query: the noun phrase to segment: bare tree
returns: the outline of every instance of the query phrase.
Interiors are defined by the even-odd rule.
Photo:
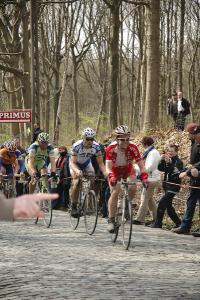
[[[160,1],[158,0],[157,1],[151,0],[150,5],[147,9],[147,47],[146,51],[147,55],[147,75],[146,96],[145,103],[144,126],[144,130],[149,129],[154,127],[158,122],[158,117],[159,95],[159,84],[160,62],[159,42],[159,38],[160,6]]]

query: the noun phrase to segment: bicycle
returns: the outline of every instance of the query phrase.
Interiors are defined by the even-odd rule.
[[[115,216],[114,233],[111,234],[111,239],[113,243],[115,243],[118,237],[119,232],[119,228],[122,227],[122,242],[125,249],[128,250],[129,247],[131,242],[132,230],[133,215],[132,200],[129,196],[128,190],[128,186],[132,185],[136,185],[136,183],[127,182],[127,180],[123,179],[121,179],[117,182],[121,185],[122,191],[122,199],[118,199],[118,205],[117,210]]]
[[[37,185],[36,186],[35,189],[35,193],[48,193],[50,192],[49,188],[50,189],[48,180],[49,176],[48,174],[43,174],[39,177],[35,177],[34,180],[33,184]],[[51,225],[52,219],[52,205],[51,201],[45,200],[44,201],[40,201],[40,203],[39,204],[41,209],[44,213],[43,222],[44,220],[44,224],[48,229]],[[50,182],[52,190],[53,189],[55,189],[57,184],[54,179],[51,178],[51,182]],[[36,225],[38,222],[39,218],[36,218],[35,223]]]
[[[6,175],[0,174],[0,189],[4,194],[6,197],[7,198],[17,197],[16,196],[15,179],[16,175],[15,176],[13,175]]]
[[[91,188],[91,183],[93,178],[94,180],[94,176],[88,175],[82,175],[84,176],[79,178],[79,195],[77,204],[77,208],[78,212],[77,217],[73,217],[71,214],[72,210],[72,208],[69,209],[70,218],[70,222],[73,229],[74,230],[76,230],[79,224],[80,218],[82,216],[84,216],[84,222],[86,231],[89,235],[93,234],[96,228],[98,217],[98,204],[95,192]]]

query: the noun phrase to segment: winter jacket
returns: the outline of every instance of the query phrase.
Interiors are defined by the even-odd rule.
[[[165,173],[164,174],[163,188],[165,191],[178,192],[179,192],[180,188],[180,186],[170,184],[169,182],[177,184],[180,184],[181,182],[181,178],[180,180],[179,175],[183,170],[183,162],[177,157],[179,156],[175,156],[171,158],[170,162],[167,162],[163,159],[162,158],[158,166],[158,170]]]
[[[155,182],[160,180],[160,174],[158,170],[158,165],[161,159],[160,156],[159,152],[154,148],[147,154],[145,161],[145,168],[149,175],[148,180],[150,182]]]
[[[192,146],[191,151],[190,164],[194,166],[193,167],[198,169],[200,172],[200,144],[199,144],[195,142]],[[191,176],[190,181],[190,185],[198,187],[200,187],[200,176],[196,178]]]

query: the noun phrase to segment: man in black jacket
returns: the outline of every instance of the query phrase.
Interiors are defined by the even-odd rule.
[[[182,92],[178,92],[178,99],[177,103],[178,107],[178,114],[176,122],[176,128],[183,131],[184,130],[186,117],[189,113],[190,115],[190,105],[189,101],[182,96]]]
[[[165,212],[167,210],[168,215],[175,224],[176,227],[180,227],[181,221],[172,205],[173,197],[180,191],[180,186],[175,184],[181,184],[181,179],[179,179],[179,175],[183,168],[183,162],[179,159],[178,154],[178,145],[169,145],[167,152],[161,155],[161,160],[158,166],[158,170],[164,173],[163,190],[164,188],[165,193],[159,202],[157,210],[157,216],[154,224],[149,227],[156,228],[162,228],[162,223]]]
[[[32,139],[31,143],[34,143],[36,141],[39,134],[40,133],[44,131],[42,129],[41,131],[40,124],[38,123],[34,123],[33,128],[33,132]]]
[[[195,209],[197,203],[200,199],[200,178],[199,174],[200,170],[200,126],[198,126],[193,130],[193,134],[195,138],[195,143],[192,147],[191,157],[190,160],[190,164],[185,172],[181,173],[180,176],[182,179],[185,175],[190,177],[190,186],[193,186],[191,187],[189,196],[187,200],[187,206],[185,214],[183,219],[179,228],[172,230],[176,233],[179,234],[189,234],[192,226],[192,220],[194,215]]]
[[[170,99],[168,99],[167,107],[167,111],[168,115],[171,115],[173,119],[174,123],[174,128],[176,128],[176,122],[178,114],[178,106],[177,102],[178,100],[177,93],[175,92],[172,93],[172,98]]]

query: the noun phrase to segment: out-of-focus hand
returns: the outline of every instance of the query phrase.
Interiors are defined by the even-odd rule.
[[[29,194],[21,196],[18,197],[14,199],[14,208],[13,212],[14,218],[22,217],[23,218],[39,217],[43,217],[44,216],[44,212],[41,211],[39,206],[37,202],[47,200],[53,200],[57,198],[58,198],[58,194],[48,194],[42,193],[40,194]]]

